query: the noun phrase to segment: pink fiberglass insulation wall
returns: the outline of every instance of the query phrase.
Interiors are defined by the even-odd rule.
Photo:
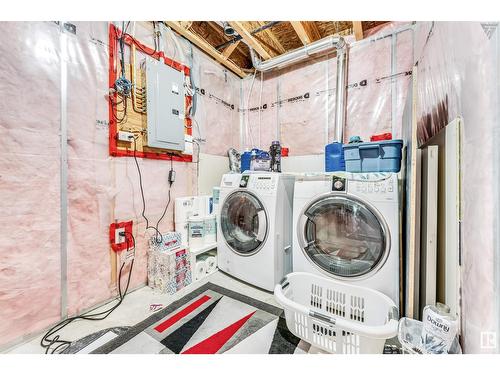
[[[0,195],[2,202],[0,217],[0,345],[43,328],[60,317],[60,209],[59,205],[60,167],[60,147],[59,142],[60,108],[59,95],[60,91],[59,32],[57,28],[47,23],[33,23],[27,24],[1,22],[0,33],[4,36],[0,45],[0,144]]]
[[[458,116],[463,118],[461,159],[462,197],[461,245],[462,249],[461,282],[462,344],[465,353],[487,353],[498,352],[498,342],[489,342],[489,332],[496,332],[497,338],[499,321],[498,308],[498,232],[499,192],[498,187],[500,164],[498,149],[498,136],[500,129],[498,118],[498,50],[499,38],[497,26],[475,22],[431,22],[420,24],[416,31],[415,58],[418,63],[418,98],[417,103],[418,137],[421,144]]]
[[[333,141],[335,132],[336,53],[307,61],[281,70],[277,72],[257,73],[255,80],[251,77],[244,79],[242,83],[243,137],[243,148],[249,149],[253,147],[268,149],[271,141],[279,139],[284,147],[289,147],[291,156],[303,155],[322,154],[327,143]],[[394,139],[401,136],[402,116],[408,85],[410,81],[413,58],[413,31],[408,24],[390,24],[365,40],[356,43],[351,36],[345,39],[351,44],[348,63],[347,112],[346,124],[344,131],[344,141],[348,141],[351,136],[358,135],[367,142],[371,135],[392,131]]]
[[[60,247],[60,167],[61,153],[60,140],[61,56],[67,65],[68,207],[67,243],[67,314],[72,315],[99,304],[116,295],[116,287],[111,278],[111,260],[109,246],[109,223],[133,220],[133,232],[136,238],[136,259],[130,288],[144,284],[146,280],[146,261],[147,241],[152,232],[145,230],[137,169],[133,158],[111,158],[108,153],[108,22],[76,22],[77,34],[64,33],[65,43],[57,24],[49,22],[31,23],[0,23],[1,34],[10,36],[0,46],[1,75],[0,129],[2,136],[0,172],[0,190],[4,204],[1,216],[0,279],[0,346],[13,342],[21,337],[43,329],[60,319],[61,282]],[[198,109],[195,117],[203,137],[202,152],[223,155],[229,146],[239,148],[239,79],[164,28],[162,32],[162,42],[166,55],[193,66],[195,84],[201,83],[206,94],[198,96]],[[171,162],[139,159],[149,224],[155,226],[168,200],[167,177]],[[173,229],[173,202],[176,197],[196,194],[196,163],[173,162],[177,177],[171,191],[171,202],[159,229],[163,232]],[[152,45],[149,28],[138,23],[134,31],[147,45]],[[217,136],[213,136],[213,129],[217,129]]]
[[[253,147],[264,148],[269,147],[270,143],[278,138],[277,116],[278,112],[277,91],[278,75],[274,73],[257,73],[242,81],[241,110],[241,119],[243,126],[243,140],[242,149],[249,149]]]
[[[240,118],[239,110],[240,104],[240,79],[216,64],[202,52],[194,50],[194,59],[197,63],[193,73],[194,82],[197,87],[197,109],[194,117],[193,132],[193,137],[201,141],[201,152],[216,155],[227,155],[228,148],[233,147],[239,150]]]

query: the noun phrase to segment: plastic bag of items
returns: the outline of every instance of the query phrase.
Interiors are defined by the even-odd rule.
[[[191,265],[189,252],[185,247],[181,246],[181,237],[179,233],[175,232],[170,232],[163,235],[159,242],[157,236],[153,235],[149,242],[148,263],[148,285],[155,290],[161,293],[173,294],[192,282]]]

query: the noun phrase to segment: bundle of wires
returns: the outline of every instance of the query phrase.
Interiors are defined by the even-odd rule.
[[[142,52],[150,56],[154,56],[158,52],[160,47],[160,43],[161,31],[158,29],[156,21],[153,21],[153,27],[154,47],[154,51],[150,53],[145,50],[140,42],[137,41],[134,36],[129,34],[125,30],[123,34],[128,36],[132,39],[132,43],[134,43],[137,47]],[[135,27],[134,25],[134,29],[135,31]]]
[[[118,279],[118,292],[119,290],[118,301],[113,306],[101,312],[91,313],[91,312],[68,318],[63,320],[51,328],[42,338],[40,344],[45,350],[45,354],[60,354],[70,346],[72,342],[67,340],[63,340],[58,333],[64,328],[71,323],[78,320],[82,320],[97,321],[106,319],[116,308],[121,305],[127,294],[130,282],[134,264],[134,259],[132,259],[125,289],[122,293],[121,278],[126,262],[124,261],[120,267]],[[130,251],[130,240],[131,238],[135,256],[135,238],[131,232],[124,232],[125,238],[127,245],[127,252]]]
[[[127,34],[127,30],[129,26],[130,20],[125,26],[125,22],[122,23],[122,29],[123,31],[121,36],[117,38],[117,42],[119,47],[120,65],[120,76],[116,80],[114,84],[114,91],[121,97],[120,101],[113,99],[113,95],[110,93],[109,97],[113,107],[112,114],[114,118],[118,123],[122,123],[126,121],[127,117],[127,98],[131,91],[132,85],[130,81],[126,78],[125,73],[125,63],[124,59],[125,53],[124,54],[125,43],[124,38]],[[123,105],[123,108],[120,110],[118,109],[118,105]],[[118,112],[123,112],[119,117]]]

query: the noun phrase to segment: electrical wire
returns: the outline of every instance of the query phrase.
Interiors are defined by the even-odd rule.
[[[193,78],[194,64],[194,58],[193,47],[192,43],[189,43],[191,56],[191,63],[189,76],[190,78],[190,83],[192,87],[192,102],[190,110],[190,117],[192,117],[196,114],[197,104],[197,97],[196,86],[195,82]]]
[[[125,63],[124,54],[124,48],[125,40],[124,42],[125,35],[128,35],[127,30],[130,24],[129,20],[126,26],[124,20],[122,23],[122,31],[123,31],[119,39],[120,52],[121,64],[121,77],[125,79],[125,68],[124,61]]]
[[[40,342],[40,344],[45,350],[45,354],[59,354],[63,352],[72,344],[72,341],[65,340],[61,340],[58,332],[71,323],[77,320],[81,320],[98,321],[106,319],[114,310],[120,306],[128,292],[135,259],[132,259],[130,265],[130,269],[125,289],[122,294],[121,281],[122,274],[126,261],[123,262],[119,271],[118,282],[118,289],[119,293],[118,297],[118,302],[113,306],[107,310],[91,314],[87,313],[65,319],[58,323],[50,329],[48,331],[43,337]],[[136,241],[134,235],[130,232],[124,232],[125,238],[127,245],[127,252],[130,251],[130,240],[127,235],[131,237],[135,256]]]
[[[137,168],[139,179],[139,185],[141,194],[142,202],[142,210],[141,215],[144,219],[146,224],[146,230],[150,229],[154,229],[156,233],[155,234],[155,238],[157,242],[159,242],[163,240],[163,238],[161,234],[156,227],[151,226],[149,225],[149,221],[145,214],[146,208],[144,192],[142,180],[142,175],[136,154],[137,146],[137,142],[136,144],[137,137],[134,136],[134,148],[133,155],[135,163]]]
[[[160,31],[157,31],[156,27],[156,23],[157,22],[153,21],[153,27],[154,47],[155,45],[153,52],[150,52],[146,51],[142,44],[135,39],[135,30],[134,32],[134,36],[131,35],[125,32],[124,35],[126,35],[130,37],[132,41],[141,51],[142,52],[150,56],[154,57],[157,52],[158,52],[160,41],[160,35],[161,35]]]
[[[198,134],[198,141],[200,141],[200,142],[204,140],[202,136],[200,127],[198,123],[194,117],[190,117],[191,120],[195,123]]]
[[[109,97],[110,100],[112,105],[112,115],[115,120],[119,123],[124,123],[127,119],[127,102],[126,98],[122,98],[120,102],[115,102],[112,98],[112,94],[110,94]],[[123,104],[123,109],[118,109],[118,105],[121,105],[119,104]],[[124,115],[118,116],[118,112],[124,113],[122,114]],[[120,95],[122,94],[117,93]]]
[[[197,182],[199,179],[200,159],[201,143],[194,139],[193,138],[193,143],[197,145],[197,158],[195,163],[197,164]],[[197,184],[197,195],[199,195],[199,184]]]
[[[165,216],[171,201],[171,188],[173,183],[174,182],[169,180],[168,194],[168,198],[167,203],[161,216],[158,220],[155,228],[157,233],[159,232],[158,228],[160,223],[163,219]],[[173,171],[173,155],[170,155],[171,166],[169,174]]]

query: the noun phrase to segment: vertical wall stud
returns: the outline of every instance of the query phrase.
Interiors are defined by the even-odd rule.
[[[61,274],[60,282],[61,292],[60,298],[61,318],[64,319],[67,315],[68,294],[67,287],[67,241],[68,235],[67,231],[68,215],[68,188],[67,190],[68,176],[67,141],[68,139],[67,130],[67,60],[68,56],[67,51],[67,35],[64,27],[64,23],[62,20],[60,23],[60,145],[61,149],[60,168],[60,252]]]
[[[391,132],[394,137],[394,130],[396,129],[397,107],[397,92],[398,94],[397,80],[395,76],[397,69],[397,39],[398,33],[393,33],[391,39],[391,77],[392,75],[391,84]]]

